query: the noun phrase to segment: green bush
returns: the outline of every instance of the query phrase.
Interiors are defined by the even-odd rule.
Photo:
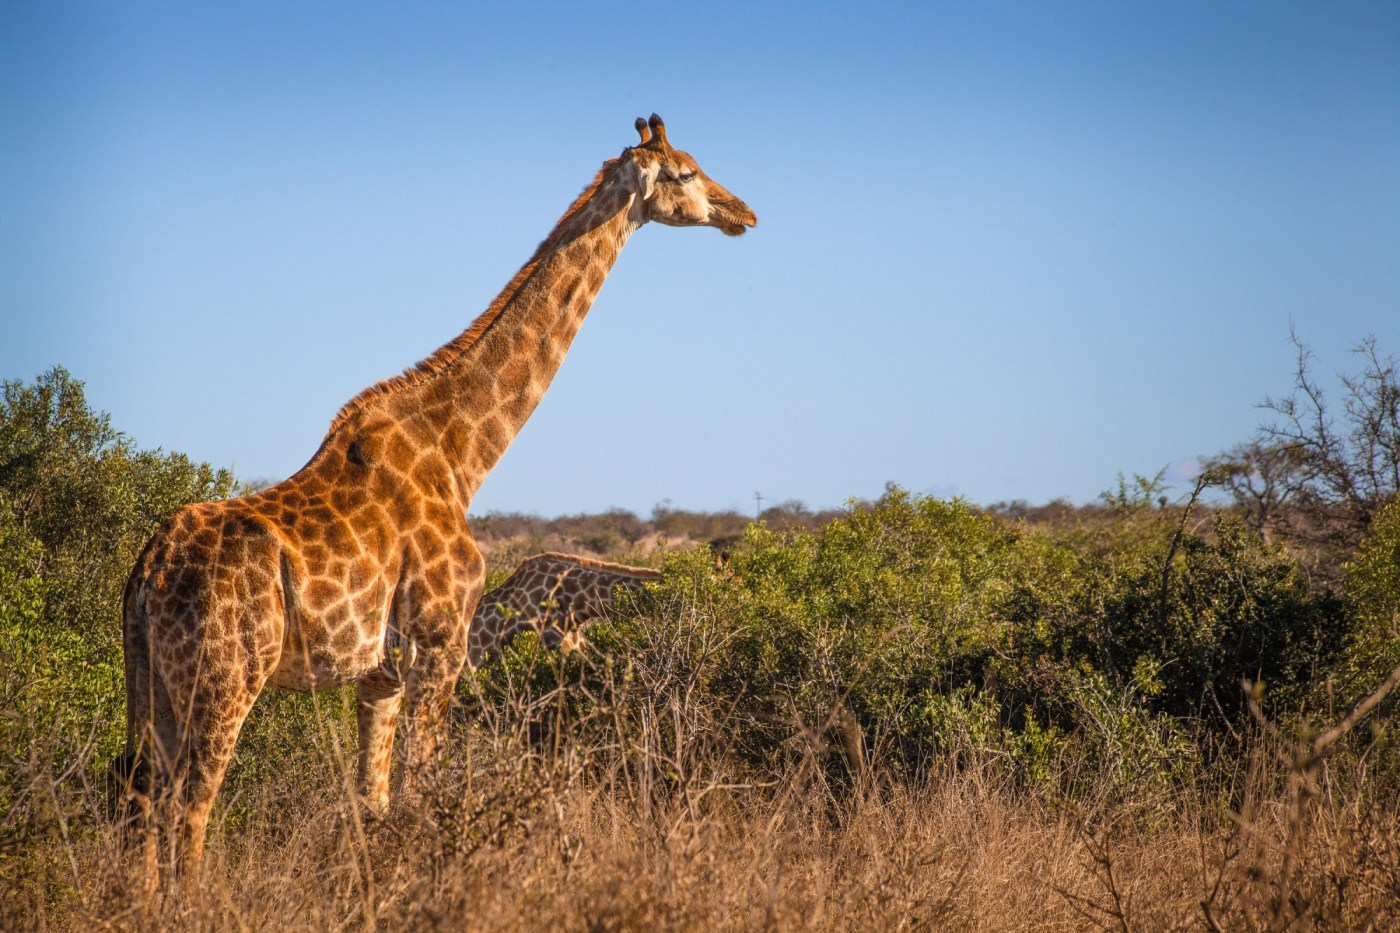
[[[873,747],[890,750],[896,759],[915,766],[937,747],[944,696],[970,684],[980,686],[988,663],[1008,641],[1010,633],[998,609],[1010,586],[1007,571],[1017,535],[998,522],[963,502],[916,497],[894,488],[869,508],[854,508],[814,533],[800,531],[781,536],[755,525],[733,560],[734,577],[724,615],[734,631],[715,678],[716,689],[742,699],[736,709],[748,725],[747,748],[762,759],[784,744],[794,728],[826,728],[846,711],[853,715]]]
[[[1044,709],[1060,697],[1053,683],[1060,672],[1094,670],[1116,688],[1139,690],[1149,710],[1194,722],[1212,733],[1231,732],[1247,714],[1240,682],[1264,683],[1277,706],[1296,706],[1341,651],[1348,619],[1338,600],[1310,588],[1291,556],[1281,547],[1269,544],[1233,515],[1149,506],[1150,483],[1135,496],[1116,497],[1100,522],[1068,529],[1025,529],[1018,552],[1020,570],[1009,610],[1016,634],[1014,646],[999,663],[1004,685],[1021,685],[1016,700]]]
[[[1340,668],[1343,695],[1352,702],[1369,692],[1400,664],[1400,498],[1392,500],[1378,512],[1354,557],[1345,567],[1345,595],[1355,621],[1345,663]]]
[[[227,496],[234,486],[231,474],[176,454],[141,450],[110,425],[109,416],[89,409],[82,384],[58,367],[28,384],[7,380],[0,388],[0,782],[0,822],[13,816],[9,809],[28,799],[30,781],[37,773],[60,774],[90,744],[97,752],[86,757],[100,771],[121,742],[124,711],[120,602],[125,582],[139,550],[161,520],[185,502]]]
[[[1352,559],[1344,565],[1344,594],[1352,622],[1344,654],[1325,681],[1321,680],[1312,700],[1318,719],[1336,719],[1375,691],[1400,665],[1400,499],[1392,499],[1378,511]],[[1348,752],[1369,758],[1369,769],[1379,783],[1393,795],[1400,787],[1400,739],[1395,735],[1393,726],[1400,699],[1394,691],[1370,722],[1370,729],[1352,738]]]
[[[717,572],[705,549],[669,556],[662,580],[632,614],[594,628],[592,657],[550,663],[533,644],[478,675],[490,689],[476,700],[502,709],[501,697],[555,698],[553,728],[567,730],[607,708],[615,745],[681,754],[681,738],[663,730],[644,742],[634,733],[669,710],[687,709],[691,740],[708,729],[712,746],[768,774],[817,751],[840,774],[838,748],[857,735],[866,756],[882,767],[916,773],[929,767],[997,762],[1032,784],[1050,783],[1070,792],[1167,794],[1221,749],[1247,716],[1240,681],[1263,682],[1278,709],[1294,709],[1341,649],[1347,616],[1335,599],[1311,592],[1289,557],[1228,515],[1194,514],[1154,503],[1152,480],[1109,496],[1105,508],[1067,526],[1036,527],[995,517],[963,502],[916,496],[893,487],[875,503],[853,506],[819,529],[777,532],[752,524],[726,572]]]

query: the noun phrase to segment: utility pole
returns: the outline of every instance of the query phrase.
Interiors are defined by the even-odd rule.
[[[754,495],[756,506],[756,510],[755,515],[756,519],[761,517],[762,508],[760,507],[764,497],[760,494],[762,493],[756,491]]]

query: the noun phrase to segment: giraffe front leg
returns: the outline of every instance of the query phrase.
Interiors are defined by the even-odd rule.
[[[465,624],[461,636],[450,643],[435,646],[435,650],[420,652],[419,662],[407,675],[407,706],[405,720],[403,756],[406,781],[419,779],[437,765],[447,723],[447,714],[454,689],[466,659]]]
[[[374,817],[383,817],[389,806],[394,734],[404,694],[402,682],[390,686],[368,677],[356,685],[359,744],[357,760],[358,768],[358,791],[365,807]]]
[[[396,617],[405,620],[401,632],[413,649],[414,659],[405,674],[406,700],[403,735],[404,789],[436,766],[447,723],[447,710],[468,654],[470,622],[485,585],[485,563],[464,525],[456,535],[443,539],[434,534],[416,547],[418,554],[438,555],[430,562],[412,568],[402,603],[396,607]]]

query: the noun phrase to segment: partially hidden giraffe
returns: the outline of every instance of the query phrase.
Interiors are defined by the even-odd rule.
[[[468,328],[420,363],[359,393],[337,413],[319,448],[300,471],[278,484],[243,498],[184,506],[161,526],[139,556],[124,593],[124,650],[127,697],[127,752],[117,763],[150,878],[166,860],[180,877],[198,873],[207,821],[246,715],[264,686],[303,691],[356,685],[359,794],[371,813],[382,813],[389,804],[392,758],[410,776],[436,757],[449,699],[468,654],[468,628],[484,584],[484,563],[464,518],[473,496],[542,397],[628,237],[650,220],[673,226],[709,226],[735,237],[757,223],[751,208],[705,174],[690,155],[672,147],[660,117],[635,123],[642,141],[607,161],[501,293]],[[399,753],[391,755],[401,704],[405,713]]]
[[[467,664],[474,669],[501,653],[521,632],[536,631],[547,647],[581,647],[584,627],[607,616],[623,594],[638,592],[647,583],[661,579],[661,571],[552,552],[527,557],[503,583],[482,596],[470,626]]]

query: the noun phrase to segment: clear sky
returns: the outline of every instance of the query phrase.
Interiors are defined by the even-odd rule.
[[[754,494],[821,507],[879,494],[885,483],[978,501],[1092,499],[1119,473],[1187,472],[1191,459],[1247,439],[1263,416],[1255,404],[1290,387],[1290,325],[1315,348],[1323,375],[1353,365],[1347,350],[1368,333],[1400,354],[1400,3],[520,3],[88,3],[0,2],[0,376],[27,380],[58,363],[87,383],[90,400],[141,445],[184,451],[253,479],[286,477],[312,454],[337,408],[363,387],[414,363],[468,325],[520,266],[601,163],[632,142],[635,116],[662,113],[674,142],[756,210],[760,225],[746,237],[646,226],[624,250],[552,388],[472,508],[558,514],[621,508],[752,509]]]

